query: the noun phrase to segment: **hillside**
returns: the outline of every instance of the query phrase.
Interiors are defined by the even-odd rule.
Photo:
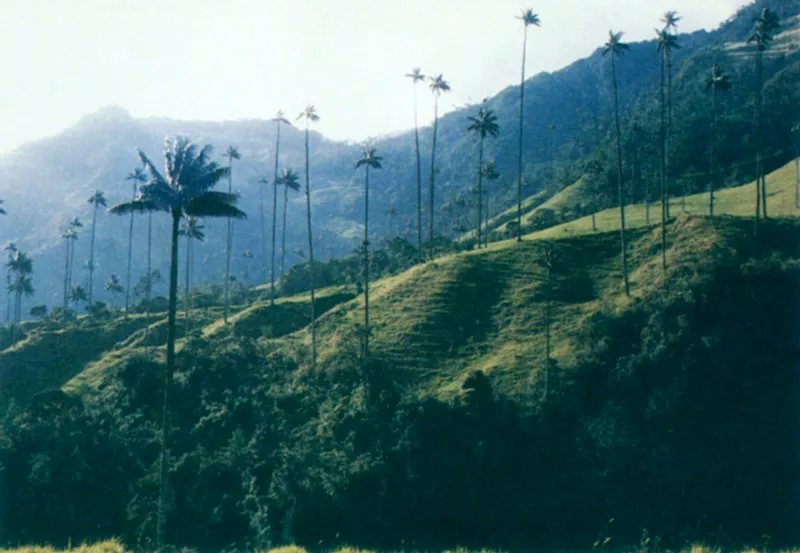
[[[270,191],[257,182],[272,171],[275,129],[269,121],[200,122],[133,118],[122,108],[109,108],[86,117],[60,135],[23,146],[0,160],[0,193],[10,214],[0,222],[0,242],[12,241],[34,256],[36,267],[60,267],[63,248],[59,233],[74,214],[89,219],[88,195],[95,187],[105,189],[111,205],[129,196],[131,184],[123,179],[138,163],[134,150],[138,147],[158,159],[165,134],[183,133],[200,143],[213,143],[220,155],[230,143],[238,146],[244,158],[234,166],[234,184],[249,219],[236,225],[232,274],[240,281],[263,282],[265,273],[261,240],[261,201],[266,192],[266,218],[271,217]],[[734,167],[726,176],[727,185],[737,185],[752,178],[752,59],[742,53],[741,44],[750,30],[752,14],[763,6],[774,6],[785,19],[785,28],[766,64],[769,168],[774,169],[789,160],[790,127],[796,102],[798,50],[796,41],[798,1],[759,0],[713,31],[680,36],[682,48],[676,54],[674,163],[683,173],[704,171],[706,157],[698,143],[706,144],[707,113],[697,105],[707,100],[701,81],[712,63],[724,63],[737,84],[719,108],[726,113],[720,125],[720,164]],[[580,180],[587,160],[597,158],[608,171],[610,97],[607,85],[607,60],[598,52],[557,72],[533,76],[526,85],[526,125],[524,131],[524,195],[533,197],[543,189],[557,189]],[[352,165],[359,152],[355,145],[333,142],[312,131],[311,149],[315,250],[320,259],[344,255],[358,246],[362,212],[361,183]],[[412,133],[377,140],[376,146],[385,159],[384,169],[373,175],[373,244],[396,233],[412,236],[415,207]],[[475,142],[465,131],[465,118],[479,107],[472,106],[444,115],[439,126],[436,203],[443,211],[437,214],[437,233],[450,236],[460,220],[472,221],[472,209],[443,209],[473,186]],[[653,41],[634,44],[619,67],[624,121],[639,120],[644,130],[643,144],[655,145],[656,91],[658,68]],[[514,201],[516,173],[516,123],[519,86],[510,86],[485,103],[497,113],[502,136],[487,143],[487,157],[496,159],[502,179],[489,190],[494,207],[505,211]],[[112,273],[125,273],[128,226],[119,218],[101,215],[98,224],[97,281],[104,284]],[[197,282],[216,283],[221,279],[224,251],[223,222],[208,221],[208,240],[198,246]],[[304,261],[306,245],[301,195],[290,195],[287,256],[290,264]],[[35,271],[35,294],[28,305],[61,303],[61,276],[57,270]],[[302,132],[287,128],[283,135],[280,164],[298,169],[303,165]],[[648,183],[653,154],[641,151],[638,177],[629,183],[632,197],[639,202]],[[145,223],[136,221],[134,284],[143,271]],[[158,240],[154,245],[154,266],[166,275],[167,244]],[[83,267],[88,255],[88,237],[85,231],[77,245],[77,267]],[[698,182],[676,182],[675,196],[697,189]],[[595,205],[611,205],[607,187],[602,186]],[[430,149],[431,128],[421,130],[422,151]],[[155,216],[156,237],[165,233],[167,221]],[[625,173],[629,174],[632,152],[626,147]],[[397,217],[383,217],[390,205],[396,206]],[[75,281],[82,282],[88,275],[80,269]],[[427,156],[423,156],[423,175],[428,173]],[[247,249],[255,254],[253,259],[240,255]],[[98,298],[109,300],[99,285]]]

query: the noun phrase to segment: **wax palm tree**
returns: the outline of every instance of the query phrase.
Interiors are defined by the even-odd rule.
[[[111,274],[108,280],[105,285],[105,290],[111,294],[112,299],[111,304],[114,308],[116,297],[120,294],[124,293],[125,289],[122,284],[120,277],[116,274]]]
[[[664,179],[662,195],[662,200],[666,218],[670,217],[669,191],[670,187],[670,148],[671,138],[672,88],[671,83],[672,51],[681,48],[677,41],[677,37],[669,32],[669,27],[657,31],[657,50],[660,55],[661,65],[661,96],[662,148]],[[668,19],[665,14],[664,20]]]
[[[757,120],[756,193],[757,191],[755,227],[757,233],[759,222],[759,209],[766,220],[767,216],[766,177],[763,165],[763,55],[770,48],[775,34],[780,28],[780,20],[776,13],[768,8],[764,8],[759,17],[754,19],[754,29],[748,40],[748,44],[755,43],[756,47],[756,63],[757,81],[756,98]]]
[[[311,217],[310,169],[309,162],[309,128],[311,122],[316,122],[320,119],[313,105],[309,105],[298,116],[296,120],[305,119],[305,190],[307,210],[307,221],[309,252],[309,274],[311,301],[311,323],[312,345],[312,368],[316,370],[317,351],[316,344],[316,316],[315,299],[314,276],[314,262]]]
[[[411,73],[405,75],[412,80],[414,93],[414,121],[415,143],[416,166],[417,188],[417,228],[418,260],[421,264],[423,255],[422,244],[422,199],[421,176],[421,167],[420,148],[418,124],[417,95],[417,85],[420,81],[424,81],[426,76],[422,74],[420,67],[414,67]]]
[[[20,322],[22,309],[22,296],[31,296],[34,292],[30,276],[33,271],[33,264],[31,258],[21,250],[16,250],[7,263],[6,266],[9,273],[13,275],[9,290],[15,295],[14,313],[12,333],[12,341],[16,341],[17,337],[17,328]]]
[[[362,157],[356,163],[355,168],[358,169],[364,166],[365,182],[365,202],[364,223],[363,260],[364,290],[365,303],[364,320],[363,363],[367,363],[369,355],[369,336],[370,332],[369,319],[369,244],[368,236],[369,210],[369,179],[370,169],[378,170],[382,168],[381,162],[383,157],[377,155],[375,148],[368,146],[363,149]]]
[[[130,309],[130,297],[132,270],[133,232],[134,230],[134,213],[131,211],[129,223],[128,250],[125,295],[125,316],[127,319]],[[133,189],[132,200],[136,199],[138,195],[138,186],[147,181],[147,176],[141,168],[137,168],[125,178],[133,182]],[[147,252],[148,268],[149,273],[151,233],[151,227],[149,224],[148,231],[148,248]]]
[[[227,325],[230,306],[230,277],[233,229],[232,218],[228,217],[227,222],[226,249],[226,262],[224,292],[224,321]],[[224,155],[228,160],[228,194],[232,194],[232,176],[233,160],[241,160],[241,155],[237,149],[231,145],[227,149]]]
[[[204,226],[199,223],[199,218],[192,216],[188,216],[184,221],[183,226],[178,234],[186,237],[185,303],[185,333],[188,335],[190,328],[190,323],[189,314],[191,307],[191,278],[193,259],[193,240],[202,241],[205,239]]]
[[[712,218],[714,214],[714,179],[716,150],[717,128],[717,93],[730,90],[730,78],[719,65],[715,64],[712,67],[711,74],[706,81],[706,89],[711,90],[712,96],[712,101],[711,108],[712,112],[711,119],[711,139],[709,157],[709,214]]]
[[[477,174],[478,178],[477,224],[476,229],[477,245],[479,249],[481,245],[481,236],[483,203],[482,190],[483,172],[484,166],[483,162],[484,142],[486,137],[497,137],[499,134],[499,127],[497,123],[497,118],[493,111],[482,107],[476,116],[471,116],[466,119],[470,122],[467,130],[478,136],[479,142],[479,154]]]
[[[394,201],[385,212],[385,216],[386,216],[389,222],[389,234],[394,237],[398,235],[396,222],[397,214],[397,209]]]
[[[625,242],[625,208],[623,188],[622,157],[621,134],[619,115],[618,86],[616,72],[616,58],[622,55],[629,49],[629,45],[621,41],[623,33],[615,33],[609,30],[609,38],[604,46],[603,55],[609,55],[611,62],[611,71],[614,102],[614,115],[616,134],[618,196],[620,207],[620,231],[622,266],[626,297],[630,295],[630,290],[627,265],[627,254]]]
[[[796,188],[795,192],[796,208],[800,208],[800,122],[791,129],[794,138],[795,150]]]
[[[244,213],[236,207],[236,195],[210,190],[230,172],[230,166],[223,167],[208,159],[212,152],[212,146],[205,146],[199,150],[188,139],[180,137],[173,141],[165,140],[165,169],[163,175],[143,152],[139,151],[139,156],[149,175],[149,183],[141,187],[140,195],[137,199],[117,205],[110,210],[114,214],[126,214],[132,212],[165,212],[171,215],[172,223],[170,236],[171,248],[168,312],[166,369],[164,374],[161,433],[161,449],[156,541],[160,550],[165,546],[165,538],[168,462],[168,437],[169,431],[168,402],[175,366],[176,312],[177,302],[179,233],[180,220],[185,216],[208,217],[227,217],[244,218]]]
[[[523,141],[524,98],[527,43],[527,33],[529,25],[540,26],[540,20],[538,14],[534,13],[532,9],[528,9],[523,11],[517,18],[523,22],[524,29],[522,54],[521,73],[520,91],[519,114],[518,151],[518,161],[517,200],[517,241],[522,241],[521,208],[522,184],[522,163]]]
[[[298,174],[290,168],[285,168],[275,183],[276,186],[283,186],[284,191],[283,206],[282,235],[282,240],[280,266],[280,279],[283,280],[285,275],[285,261],[286,245],[287,223],[288,197],[288,192],[290,189],[295,192],[300,191],[300,184]]]
[[[430,217],[429,222],[429,257],[433,258],[434,238],[434,217],[435,177],[436,142],[438,126],[438,100],[442,93],[447,92],[451,90],[449,83],[445,81],[441,73],[435,77],[429,77],[429,87],[434,96],[434,118],[430,169],[429,212]]]
[[[660,21],[664,24],[663,30],[669,38],[665,43],[661,45],[666,65],[666,99],[667,103],[665,144],[666,166],[666,185],[667,193],[669,193],[670,178],[670,148],[672,133],[672,67],[672,51],[680,48],[675,35],[678,27],[678,22],[682,19],[677,12],[672,10],[665,12]],[[666,214],[668,218],[670,214],[670,204],[666,205]]]
[[[272,229],[271,271],[270,277],[271,283],[271,301],[273,306],[276,294],[275,289],[276,242],[277,220],[277,182],[279,178],[279,156],[281,129],[282,124],[290,125],[289,121],[285,118],[284,112],[279,110],[276,115],[272,120],[276,126],[276,146],[274,170],[273,183],[273,206]],[[266,253],[266,242],[263,243],[264,254]],[[267,181],[261,181],[266,185]]]
[[[669,142],[668,103],[667,92],[670,88],[666,76],[668,61],[668,53],[678,45],[676,39],[667,29],[657,30],[657,49],[660,60],[660,136],[661,140],[660,157],[661,215],[662,231],[661,235],[662,247],[662,270],[666,271],[666,222],[670,214],[669,173]]]
[[[78,304],[81,302],[88,302],[88,294],[85,288],[80,285],[76,285],[71,288],[70,293],[70,298],[74,305],[75,312],[78,313]]]
[[[6,323],[11,322],[11,291],[10,287],[12,283],[11,280],[11,271],[7,269],[6,274],[7,293],[6,316]],[[4,251],[6,252],[8,261],[10,261],[14,255],[18,250],[16,243],[8,242],[4,247]]]
[[[496,162],[493,160],[485,164],[482,170],[482,178],[492,182],[498,180],[500,175],[497,169]],[[488,249],[489,225],[489,220],[491,216],[489,210],[489,195],[487,192],[486,197],[486,214],[485,221],[484,244]]]
[[[97,214],[98,208],[108,206],[103,192],[97,189],[90,197],[87,202],[93,206],[92,222],[92,226],[90,244],[89,274],[88,293],[88,303],[91,308],[93,301],[93,283],[95,263],[94,254],[95,248],[96,228]]]
[[[75,243],[78,239],[79,233],[79,229],[84,226],[78,217],[73,217],[64,233],[62,233],[62,237],[67,243],[67,251],[65,271],[64,309],[67,309],[69,302],[69,292],[72,287],[72,280],[74,263],[75,247]]]

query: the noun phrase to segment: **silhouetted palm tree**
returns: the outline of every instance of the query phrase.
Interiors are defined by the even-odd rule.
[[[661,104],[661,126],[663,175],[662,194],[662,208],[665,218],[669,218],[670,214],[670,155],[671,121],[671,52],[680,47],[675,36],[666,29],[657,30],[657,49],[660,55],[661,67],[661,88],[660,92]]]
[[[179,234],[186,237],[187,247],[186,257],[185,294],[185,333],[188,335],[190,328],[190,323],[189,314],[191,307],[191,277],[193,261],[193,240],[202,241],[205,239],[204,226],[199,223],[199,218],[192,216],[188,216],[185,220],[183,226],[179,232]]]
[[[64,283],[64,309],[67,309],[69,304],[69,294],[72,287],[72,280],[74,261],[75,243],[78,238],[78,229],[84,227],[78,217],[74,217],[68,225],[67,229],[63,232],[61,236],[66,242],[65,278]]]
[[[281,130],[281,124],[291,125],[286,118],[283,111],[278,111],[276,115],[272,120],[275,124],[277,129],[276,136],[276,147],[273,182],[273,207],[272,230],[271,270],[271,300],[274,305],[275,297],[275,275],[276,253],[275,248],[276,244],[277,216],[277,182],[279,179],[279,154]],[[266,245],[264,244],[264,250],[266,250]],[[265,185],[268,183],[263,181]]]
[[[12,341],[17,341],[18,327],[20,322],[22,309],[22,296],[32,296],[34,292],[30,276],[33,271],[33,267],[32,260],[22,250],[16,250],[10,258],[6,265],[8,272],[13,275],[9,290],[15,294],[14,317],[14,325],[12,329]]]
[[[287,168],[282,173],[274,185],[279,186],[283,186],[284,190],[283,208],[282,237],[280,268],[280,277],[283,281],[285,274],[285,261],[286,245],[287,223],[288,193],[290,189],[296,192],[300,190],[299,175],[291,169]]]
[[[11,288],[10,290],[11,282],[11,271],[7,269],[6,274],[7,293],[6,316],[6,323],[11,322]],[[16,243],[8,242],[4,247],[4,251],[6,252],[8,261],[10,261],[14,255],[18,250]]]
[[[759,209],[766,220],[767,216],[766,177],[763,165],[763,55],[770,47],[775,34],[780,28],[780,21],[776,13],[768,8],[764,8],[759,17],[754,19],[754,29],[747,43],[756,43],[756,61],[757,83],[756,96],[757,128],[756,191],[757,192],[755,227],[757,233],[759,222]]]
[[[317,351],[316,344],[316,314],[315,299],[314,276],[314,264],[311,216],[310,172],[309,155],[309,127],[311,122],[316,122],[320,119],[313,105],[309,105],[298,115],[297,120],[305,118],[305,190],[307,209],[307,221],[309,252],[309,272],[311,303],[311,323],[312,345],[312,368],[316,370]]]
[[[730,79],[718,64],[712,66],[711,74],[706,81],[706,88],[712,90],[712,105],[711,139],[709,155],[709,215],[713,217],[714,213],[714,181],[716,150],[717,128],[717,96],[718,92],[723,92],[730,89]]]
[[[362,157],[357,162],[355,168],[357,169],[363,166],[365,169],[365,202],[364,223],[363,260],[364,290],[365,303],[364,320],[363,362],[366,363],[369,356],[369,336],[370,332],[369,319],[369,244],[368,236],[369,220],[369,176],[371,168],[377,170],[382,168],[381,162],[383,157],[376,155],[376,149],[368,146],[363,151]]]
[[[517,18],[523,22],[524,28],[520,92],[519,115],[518,152],[518,171],[517,194],[517,240],[522,241],[521,207],[522,169],[523,133],[524,105],[525,74],[526,62],[527,40],[527,30],[530,25],[540,26],[540,20],[538,14],[534,13],[530,8],[522,12]]]
[[[227,222],[226,253],[226,264],[224,290],[224,321],[227,325],[230,306],[230,277],[232,246],[232,237],[233,229],[232,218],[228,217]],[[241,156],[238,150],[233,146],[229,146],[224,155],[228,160],[228,194],[232,194],[232,167],[233,160],[240,160]]]
[[[421,176],[421,165],[418,123],[417,96],[417,83],[427,78],[421,72],[420,68],[416,67],[409,73],[405,76],[411,78],[413,83],[414,97],[414,120],[415,142],[416,167],[417,187],[417,230],[418,260],[421,264],[423,255],[422,244],[422,199]]]
[[[501,176],[497,170],[496,162],[493,160],[485,164],[482,170],[482,178],[491,181],[497,181]],[[489,209],[489,201],[490,195],[487,191],[486,198],[486,214],[485,221],[484,244],[488,249],[489,227],[489,220],[491,216]]]
[[[435,186],[435,165],[436,143],[438,124],[438,100],[442,93],[447,92],[451,90],[449,83],[445,81],[442,74],[435,77],[429,77],[429,86],[434,96],[434,118],[432,144],[430,173],[429,224],[429,257],[433,258],[434,238],[434,223],[435,215],[434,208]]]
[[[223,178],[229,174],[231,166],[223,167],[208,159],[212,152],[211,146],[205,146],[199,150],[187,139],[182,137],[165,143],[165,168],[163,176],[147,156],[140,151],[139,156],[150,177],[149,183],[141,187],[140,196],[135,200],[117,205],[110,210],[114,214],[124,214],[132,212],[165,212],[171,215],[171,253],[169,286],[166,369],[164,375],[161,434],[161,449],[156,542],[160,550],[165,544],[165,536],[168,465],[169,405],[168,400],[175,367],[176,311],[177,303],[179,232],[180,221],[183,216],[243,218],[245,214],[236,207],[236,196],[231,193],[224,193],[210,190]]]
[[[111,306],[114,307],[115,305],[115,300],[117,296],[125,291],[120,278],[117,274],[111,274],[109,279],[105,285],[105,290],[110,293],[112,297]]]
[[[132,255],[134,223],[134,213],[131,211],[129,225],[127,271],[126,275],[125,300],[125,316],[127,319],[130,309],[130,299],[132,268]],[[136,199],[138,195],[138,185],[147,181],[147,176],[141,168],[137,168],[125,178],[133,182],[133,189],[132,200]],[[148,231],[147,270],[150,271],[150,266],[151,225],[148,225]]]
[[[97,213],[99,206],[108,206],[103,192],[97,189],[90,197],[87,202],[93,206],[92,225],[90,244],[89,274],[88,293],[88,303],[91,308],[93,302],[93,285],[95,262],[94,256],[95,248]]]
[[[88,302],[88,295],[87,291],[81,285],[76,285],[71,288],[70,293],[70,298],[74,305],[75,312],[78,313],[78,304],[81,302]]]
[[[480,248],[481,244],[481,237],[483,202],[482,192],[484,140],[487,136],[492,137],[497,137],[499,133],[499,128],[497,124],[497,118],[493,111],[482,107],[475,118],[471,116],[467,118],[470,123],[467,130],[476,134],[479,139],[479,154],[477,174],[478,174],[478,181],[477,224],[476,229],[477,247]]]
[[[672,129],[672,54],[673,50],[681,48],[674,33],[677,31],[678,23],[682,18],[678,15],[676,11],[667,11],[660,20],[664,24],[663,31],[666,35],[667,40],[664,42],[659,41],[659,47],[662,51],[666,67],[666,101],[667,105],[666,120],[665,143],[665,167],[666,191],[668,197],[669,195],[670,179],[670,160]],[[668,202],[666,206],[666,216],[670,217],[670,206]]]
[[[630,295],[630,290],[627,265],[627,254],[625,240],[625,209],[623,187],[622,160],[621,132],[619,118],[618,86],[616,72],[616,59],[629,49],[629,45],[621,41],[622,33],[615,33],[609,30],[609,38],[604,47],[603,55],[609,55],[611,62],[612,84],[614,100],[614,114],[616,134],[618,193],[620,208],[620,231],[622,266],[626,297]]]

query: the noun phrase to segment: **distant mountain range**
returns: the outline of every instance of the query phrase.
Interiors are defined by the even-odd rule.
[[[159,118],[134,119],[122,108],[110,107],[85,117],[61,134],[25,145],[0,159],[0,193],[9,214],[0,220],[0,242],[14,241],[34,257],[36,296],[28,303],[60,304],[64,247],[60,239],[61,231],[73,216],[81,216],[86,226],[78,242],[76,267],[89,258],[88,224],[90,219],[89,195],[93,189],[104,189],[111,205],[131,196],[131,184],[124,179],[138,164],[137,147],[159,160],[165,135],[183,134],[200,144],[214,144],[219,162],[228,144],[238,146],[243,158],[234,164],[233,181],[248,219],[235,225],[233,274],[240,278],[247,272],[253,282],[261,282],[261,201],[264,197],[266,218],[271,222],[271,186],[258,183],[263,176],[271,180],[276,130],[270,121],[257,120],[214,122],[181,121]],[[535,75],[526,85],[526,117],[524,135],[525,195],[533,194],[554,181],[562,187],[581,174],[585,162],[608,145],[611,99],[606,58],[598,52],[557,72]],[[774,8],[784,20],[786,31],[766,65],[767,79],[781,78],[785,90],[795,90],[798,77],[797,30],[800,0],[761,0],[747,7],[712,32],[700,31],[680,37],[682,48],[676,56],[676,125],[705,109],[680,99],[681,91],[699,89],[700,69],[722,56],[744,80],[751,78],[751,57],[741,55],[756,12],[766,6]],[[360,175],[353,170],[360,151],[356,145],[332,141],[313,131],[310,144],[315,250],[323,258],[350,253],[357,245],[363,205]],[[413,131],[381,138],[375,145],[385,160],[383,170],[375,172],[371,205],[376,237],[387,237],[395,227],[384,215],[391,204],[396,206],[399,231],[412,229],[416,207]],[[472,105],[443,116],[439,126],[437,162],[437,210],[473,185],[475,138],[467,135],[465,118],[479,109]],[[619,66],[620,92],[626,121],[635,116],[652,125],[659,69],[653,41],[634,44]],[[493,192],[499,205],[511,205],[515,179],[519,86],[510,86],[484,103],[497,114],[502,135],[488,144],[488,156],[496,160],[502,179]],[[98,218],[96,290],[113,274],[125,275],[127,249],[127,221],[104,213]],[[224,268],[224,221],[205,221],[208,240],[196,249],[196,282],[219,282]],[[290,197],[288,243],[291,263],[304,260],[306,235],[302,195]],[[283,128],[280,165],[303,171],[303,132],[297,128]],[[164,274],[168,262],[167,218],[156,214],[155,264]],[[136,220],[134,280],[144,272],[145,218]],[[731,109],[746,110],[752,88],[740,86],[729,100]],[[437,233],[451,236],[455,214],[437,213]],[[428,173],[431,128],[421,130],[424,176]],[[788,139],[789,119],[778,114],[774,141]],[[698,147],[690,137],[677,140],[678,158]],[[83,269],[74,279],[79,283],[89,276]],[[241,255],[247,248],[255,254],[252,260]],[[730,133],[742,131],[733,125]]]

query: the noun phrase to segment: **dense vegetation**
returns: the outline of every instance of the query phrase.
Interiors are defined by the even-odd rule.
[[[126,217],[128,263],[117,264],[104,289],[113,298],[126,294],[124,311],[97,300],[96,259],[105,194],[93,189],[87,286],[75,265],[81,221],[74,215],[63,232],[63,295],[57,308],[37,304],[29,312],[41,321],[23,321],[23,300],[33,295],[34,259],[14,243],[7,245],[8,326],[0,331],[0,405],[7,410],[0,429],[0,525],[3,541],[66,543],[117,536],[136,547],[264,548],[281,543],[331,547],[349,542],[376,547],[444,548],[456,542],[470,547],[602,546],[658,535],[666,544],[713,537],[721,544],[751,543],[767,535],[778,545],[799,540],[797,376],[800,227],[796,221],[800,183],[787,165],[766,178],[766,173],[788,159],[800,69],[793,27],[782,30],[771,0],[759,0],[755,26],[743,37],[747,8],[712,35],[672,35],[680,18],[668,11],[653,53],[612,31],[602,53],[587,62],[609,86],[589,111],[608,120],[574,121],[577,130],[558,134],[551,122],[547,161],[532,156],[516,190],[488,189],[509,165],[521,166],[524,152],[520,134],[512,157],[505,93],[468,112],[457,139],[436,106],[430,149],[427,243],[423,243],[420,148],[428,145],[414,132],[414,164],[391,148],[367,147],[348,161],[351,172],[363,176],[362,248],[339,259],[315,259],[317,207],[311,173],[331,160],[314,150],[310,124],[320,119],[313,105],[304,109],[303,182],[288,167],[280,173],[277,135],[272,186],[272,239],[268,241],[265,200],[260,203],[260,288],[249,279],[254,248],[243,249],[243,278],[233,277],[233,218],[244,218],[233,185],[233,162],[244,158],[233,145],[226,150],[227,166],[212,161],[212,146],[194,146],[186,137],[166,141],[163,169],[140,150],[142,168],[129,174],[135,192],[109,211]],[[416,168],[417,187],[405,186],[403,195],[416,195],[417,229],[384,228],[381,248],[370,248],[370,177],[399,185]],[[285,222],[289,190],[303,190],[304,258],[276,281],[278,188],[283,186]],[[227,217],[224,242],[222,285],[193,287],[194,253],[206,235],[198,218]],[[134,223],[147,212],[146,272],[132,291]],[[152,259],[158,243],[170,245],[166,298],[153,292],[161,277]],[[451,164],[466,157],[476,186],[455,191]],[[519,187],[531,175],[545,189],[523,202]],[[451,87],[440,73],[427,83],[436,100]],[[180,236],[186,237],[185,288],[179,294]],[[742,40],[755,43],[755,90],[735,78],[753,72],[753,57]],[[154,230],[153,211],[169,214],[171,232]],[[780,17],[796,16],[800,3],[780,4]],[[472,218],[476,222],[451,233],[442,225]],[[647,55],[651,68],[635,76],[631,67]],[[714,105],[708,116],[697,115],[701,96]],[[519,126],[525,132],[525,103],[519,94]],[[524,35],[539,16],[523,12]],[[444,222],[433,217],[443,196]],[[468,139],[478,147],[454,153]],[[660,70],[657,95],[649,88]],[[212,189],[227,179],[227,193]],[[289,123],[278,113],[276,130]],[[385,211],[395,218],[402,203]]]

